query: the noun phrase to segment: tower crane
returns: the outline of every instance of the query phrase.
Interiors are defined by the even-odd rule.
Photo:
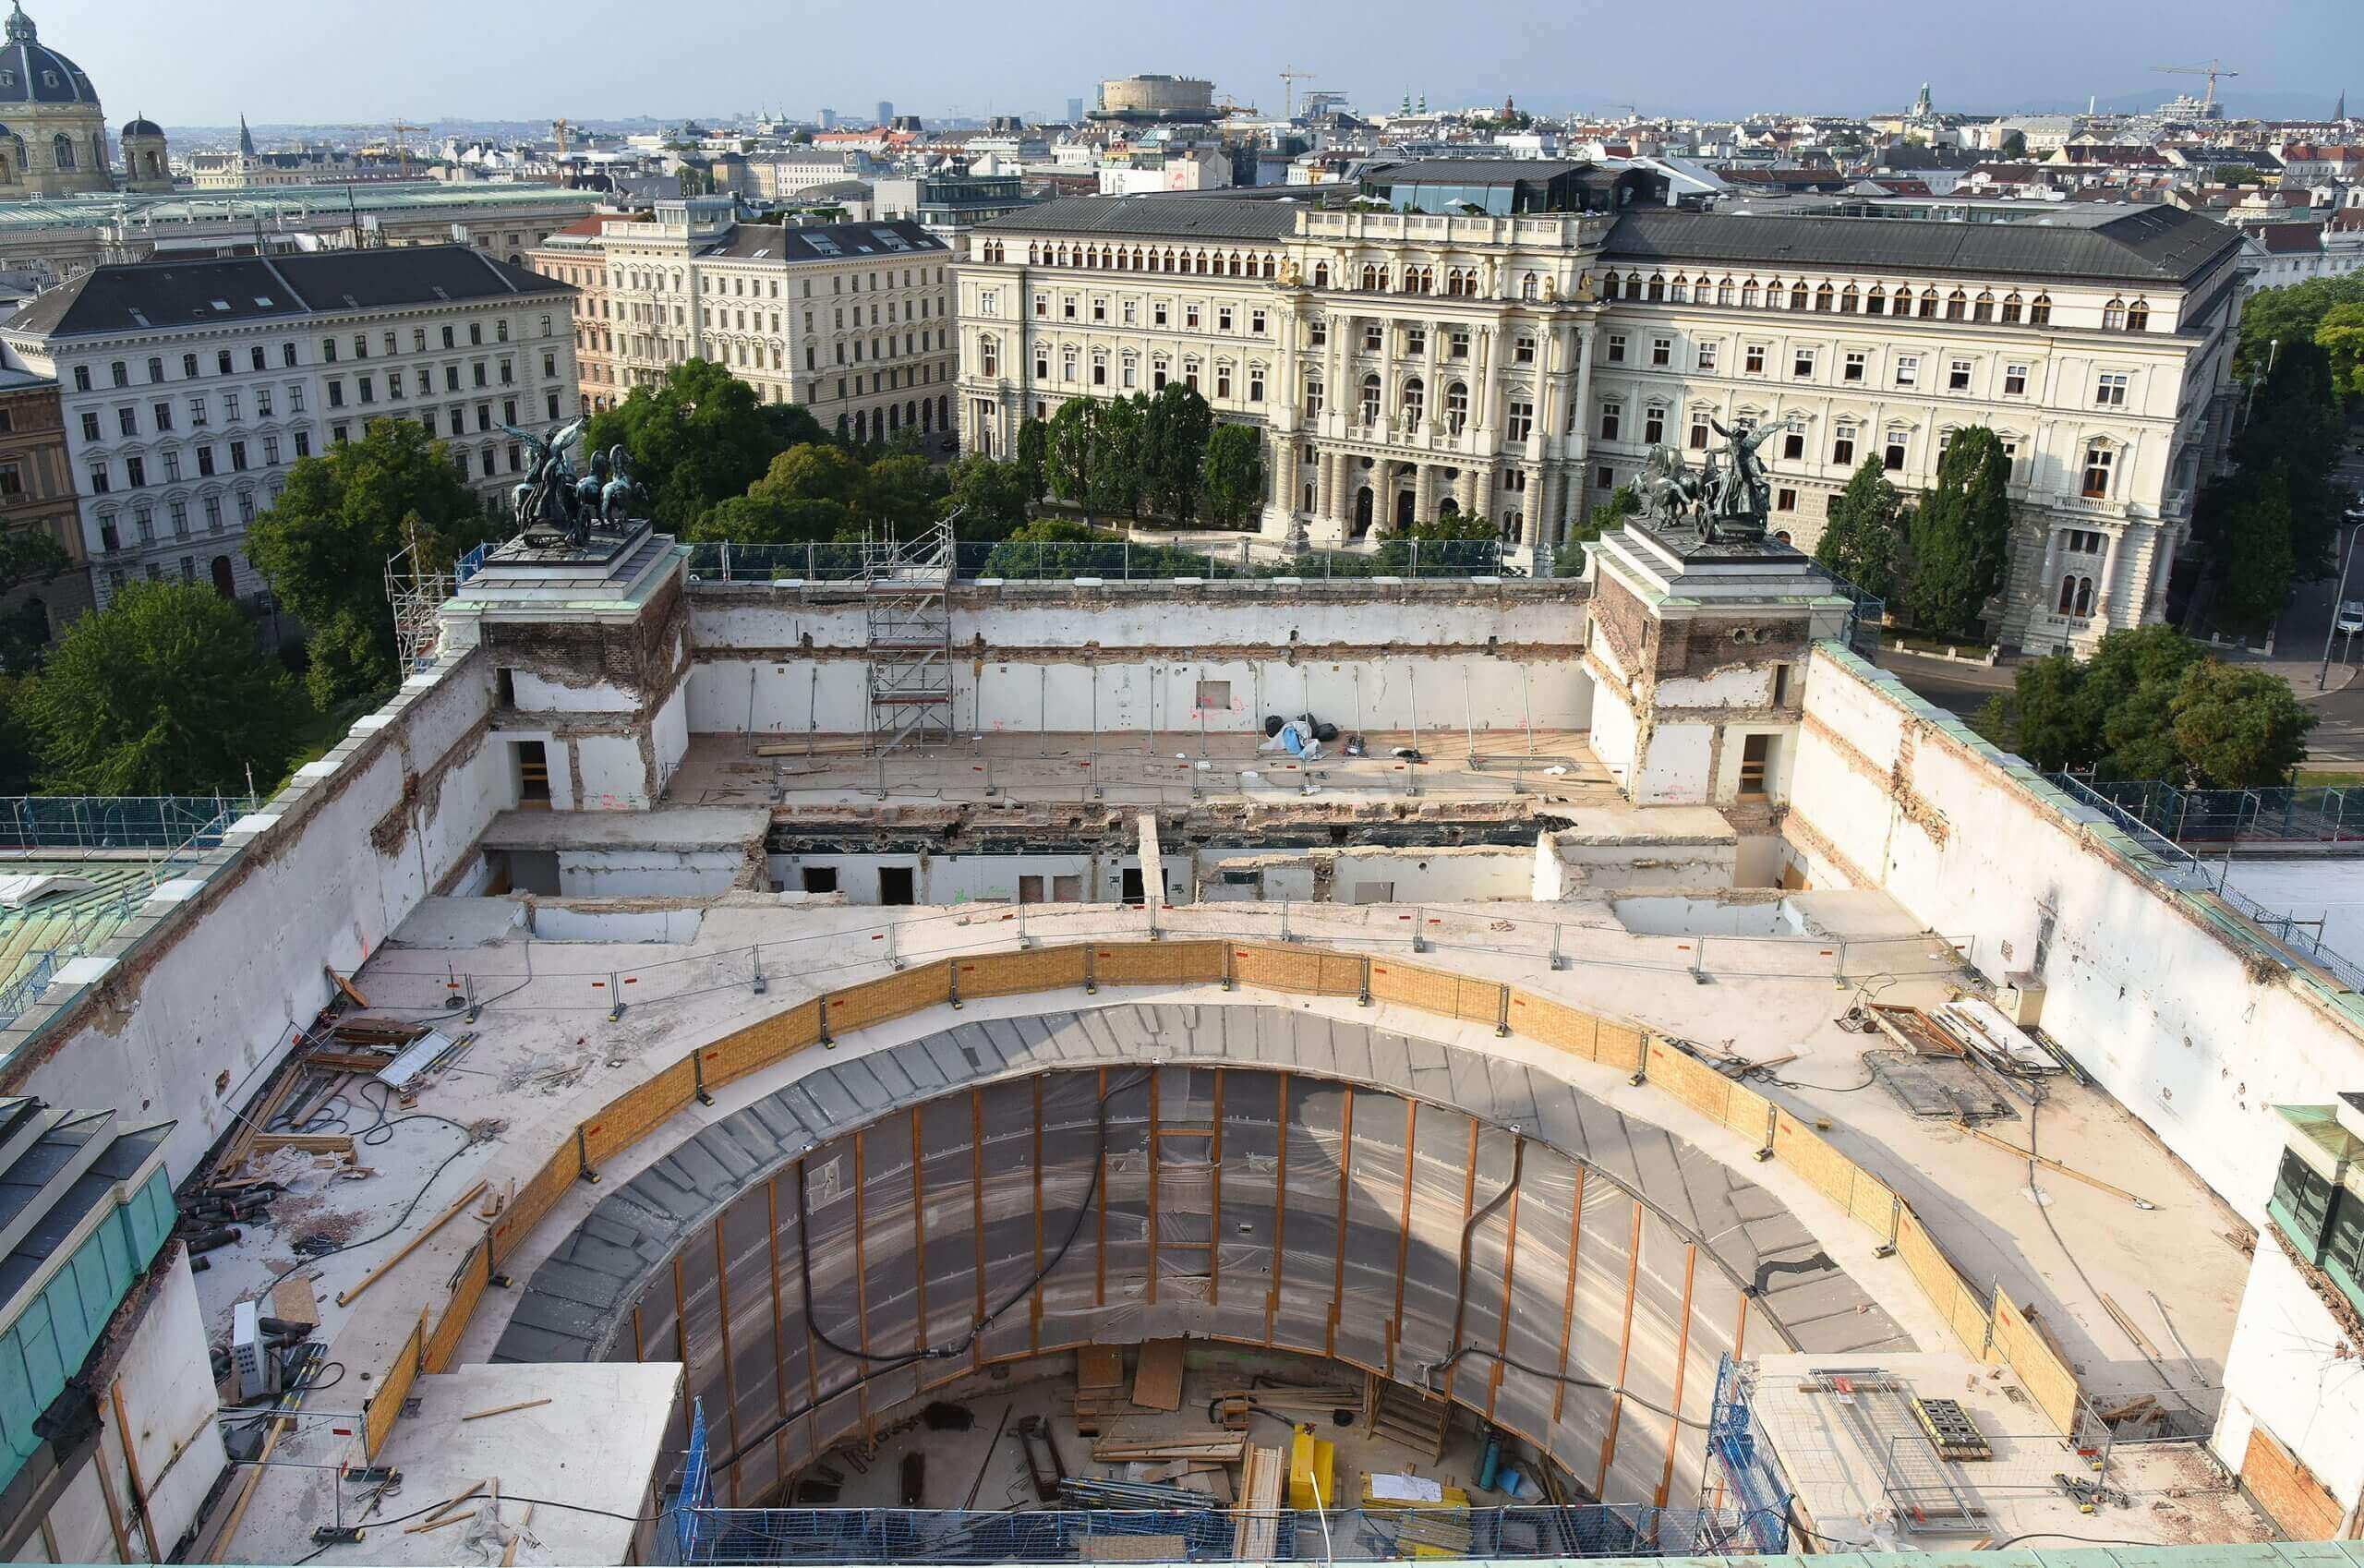
[[[1285,119],[1294,119],[1294,91],[1297,81],[1313,79],[1313,74],[1292,67],[1285,67],[1277,74],[1285,85]]]
[[[2238,70],[2224,67],[2219,61],[2213,59],[2205,64],[2190,66],[2155,66],[2151,68],[2155,72],[2168,74],[2201,75],[2207,78],[2207,86],[2203,103],[2213,108],[2215,103],[2216,82],[2219,77],[2236,77],[2241,74]]]
[[[389,126],[397,154],[400,173],[406,177],[408,171],[408,146],[406,138],[408,133],[425,131],[428,127],[403,122],[399,118]]]

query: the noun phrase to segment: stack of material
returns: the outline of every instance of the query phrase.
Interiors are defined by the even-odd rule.
[[[1393,1541],[1399,1554],[1414,1557],[1467,1556],[1472,1545],[1466,1490],[1412,1475],[1366,1474],[1361,1505],[1369,1512],[1388,1515]]]
[[[1169,1484],[1213,1497],[1228,1505],[1233,1490],[1227,1466],[1242,1463],[1247,1445],[1244,1438],[1238,1435],[1209,1434],[1160,1438],[1104,1437],[1093,1448],[1092,1456],[1096,1463],[1129,1465],[1131,1479],[1150,1484]]]
[[[1270,1562],[1277,1558],[1279,1514],[1287,1465],[1284,1451],[1277,1447],[1250,1446],[1246,1450],[1239,1495],[1239,1511],[1232,1554],[1235,1561],[1246,1562]]]
[[[1135,1409],[1126,1392],[1123,1352],[1120,1347],[1093,1345],[1081,1348],[1077,1352],[1077,1387],[1074,1415],[1079,1433],[1092,1437],[1116,1419]]]
[[[1351,1385],[1271,1385],[1221,1390],[1215,1396],[1216,1413],[1223,1425],[1231,1429],[1245,1429],[1251,1406],[1292,1422],[1304,1420],[1327,1421],[1336,1410],[1347,1410],[1369,1422],[1368,1390]]]

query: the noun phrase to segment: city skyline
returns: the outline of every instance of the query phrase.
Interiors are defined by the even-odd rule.
[[[1683,38],[1707,42],[1683,54],[1670,49],[1658,14],[1587,4],[1552,19],[1494,5],[1405,44],[1434,15],[1395,0],[1367,6],[1350,30],[1314,7],[1275,9],[1221,0],[1195,11],[1193,34],[1164,44],[1109,41],[1102,14],[1068,0],[1035,10],[1027,44],[988,79],[973,74],[1006,35],[985,13],[927,0],[907,9],[911,34],[934,41],[925,52],[875,50],[875,11],[831,0],[717,30],[693,25],[651,36],[638,9],[617,0],[585,0],[555,32],[542,12],[490,10],[430,0],[394,11],[298,5],[290,0],[211,0],[174,9],[165,24],[130,33],[100,0],[35,0],[43,37],[106,83],[110,107],[193,127],[234,124],[239,115],[285,125],[342,125],[391,119],[679,116],[765,108],[808,118],[825,103],[858,118],[881,98],[923,116],[1052,115],[1104,78],[1157,70],[1212,78],[1219,94],[1276,113],[1284,67],[1312,73],[1297,90],[1333,90],[1372,111],[1424,95],[1432,108],[1491,103],[1514,94],[1523,106],[1551,114],[1638,106],[1643,113],[1725,116],[1755,112],[1864,113],[1903,107],[1925,78],[1941,110],[2003,113],[2136,103],[2202,90],[2204,78],[2153,74],[2153,66],[2225,61],[2219,98],[2266,117],[2328,114],[2364,43],[2364,7],[2324,0],[2264,5],[2229,36],[2221,9],[2196,0],[2108,0],[2064,34],[2056,6],[2013,0],[1988,6],[1965,36],[1957,13],[1932,11],[1851,30],[1797,20],[1761,30],[1767,7],[1710,0],[1686,9]],[[327,48],[319,40],[322,9],[351,10]],[[525,68],[553,52],[561,69]],[[797,69],[798,58],[827,61],[826,68]],[[366,78],[337,69],[368,61]],[[612,49],[574,41],[615,38]]]

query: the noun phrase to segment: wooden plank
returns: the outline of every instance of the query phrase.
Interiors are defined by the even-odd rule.
[[[339,1306],[345,1306],[399,1263],[443,1225],[464,1211],[488,1186],[488,1182],[479,1180],[453,1204],[443,1212],[392,1255],[348,1290],[338,1293],[335,1299]]]
[[[340,974],[331,966],[323,965],[324,971],[338,991],[356,1007],[365,1009],[368,1008],[370,1005],[367,997],[345,977]]]
[[[461,1418],[464,1422],[482,1419],[520,1410],[547,1405],[554,1402],[549,1396],[496,1406],[464,1415]]]
[[[1134,1405],[1149,1409],[1171,1412],[1180,1408],[1184,1367],[1184,1344],[1178,1337],[1148,1341],[1141,1345],[1131,1397]]]
[[[1092,1345],[1077,1350],[1079,1390],[1119,1390],[1124,1384],[1123,1352],[1118,1346]]]

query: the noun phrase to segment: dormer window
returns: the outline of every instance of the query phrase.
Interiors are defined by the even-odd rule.
[[[47,88],[55,89],[59,84],[59,77],[54,71],[45,70],[42,73],[42,85]]]

